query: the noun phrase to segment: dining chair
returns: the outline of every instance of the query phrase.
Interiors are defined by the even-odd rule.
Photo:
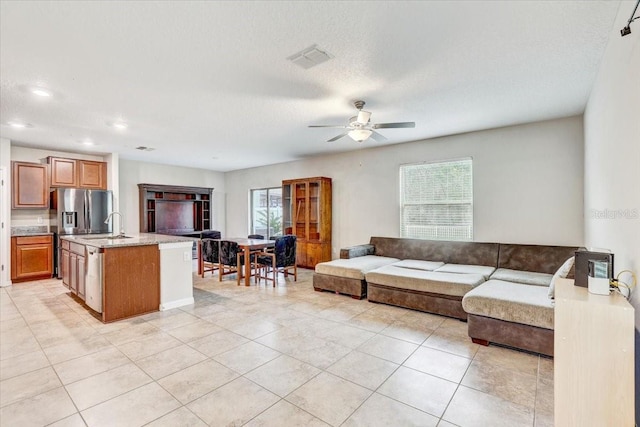
[[[264,236],[259,234],[252,234],[247,236],[249,237],[247,238],[251,239],[255,239],[264,240]]]
[[[240,281],[242,278],[242,267],[244,264],[244,256],[243,251],[240,250],[237,242],[225,240],[220,240],[219,265],[219,279],[221,282],[224,275],[236,273],[237,277],[237,284],[240,285]]]
[[[204,238],[217,239],[221,239],[221,232],[216,230],[206,230],[201,232],[201,236],[200,237],[204,239]]]
[[[207,238],[203,238],[201,242],[202,270],[201,277],[204,278],[207,271],[211,271],[212,273],[220,268],[220,260],[219,256],[220,250],[220,241],[215,239]]]
[[[255,254],[255,261],[256,273],[255,280],[259,282],[263,277],[266,281],[271,280],[275,288],[277,279],[277,274],[281,272],[287,277],[291,269],[293,269],[294,275],[294,281],[297,281],[296,243],[296,235],[285,235],[275,239],[275,244],[273,252],[260,252]],[[268,276],[272,273],[272,277]]]

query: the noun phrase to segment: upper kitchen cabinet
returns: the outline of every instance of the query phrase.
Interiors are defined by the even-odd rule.
[[[78,187],[77,160],[72,159],[49,157],[47,159],[50,166],[51,174],[51,181],[50,185],[53,187]]]
[[[66,187],[92,189],[107,189],[107,171],[106,162],[87,160],[48,157],[46,161],[50,164],[51,187]]]
[[[14,161],[12,164],[12,209],[41,209],[49,207],[49,201],[48,166],[41,164]]]
[[[106,163],[104,162],[82,160],[78,160],[78,183],[80,188],[95,189],[107,189],[106,177],[107,173]]]

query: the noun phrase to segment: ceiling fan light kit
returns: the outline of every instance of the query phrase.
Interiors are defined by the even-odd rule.
[[[369,138],[371,136],[372,132],[371,130],[365,129],[355,129],[348,132],[348,136],[352,138],[354,141],[358,142],[362,142]]]
[[[374,130],[376,129],[391,128],[415,128],[415,122],[382,123],[374,124],[370,124],[370,118],[372,113],[361,109],[365,106],[365,101],[357,100],[353,104],[358,110],[358,115],[350,118],[347,126],[339,125],[311,125],[308,127],[327,127],[334,128],[347,129],[349,130],[328,140],[327,142],[333,142],[347,135],[357,142],[363,142],[370,137],[377,141],[384,141],[387,139],[382,135]]]

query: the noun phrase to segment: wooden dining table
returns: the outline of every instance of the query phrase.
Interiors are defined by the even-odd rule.
[[[244,238],[226,238],[221,240],[233,241],[238,244],[239,248],[243,250],[245,263],[244,266],[244,278],[245,286],[250,286],[251,268],[250,256],[252,251],[261,250],[267,248],[275,247],[275,241],[273,240],[254,239]]]

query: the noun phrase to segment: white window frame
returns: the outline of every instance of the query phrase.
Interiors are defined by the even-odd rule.
[[[268,203],[269,197],[269,192],[272,190],[282,190],[282,187],[266,187],[262,188],[249,189],[249,234],[260,234],[255,231],[254,226],[255,221],[254,214],[255,210],[254,208],[253,199],[254,191],[266,191],[267,193],[266,198]],[[270,216],[270,212],[272,207],[267,203],[267,208],[266,215],[268,219]],[[270,228],[266,230],[268,231],[264,235],[265,239],[272,237]],[[281,222],[280,226],[281,230],[279,234],[277,233],[273,235],[281,235],[283,226],[282,221],[282,213],[281,215]],[[284,211],[284,205],[280,208]]]
[[[474,230],[473,189],[473,160],[470,156],[464,158],[460,158],[427,162],[404,164],[400,165],[399,172],[399,193],[400,215],[399,233],[401,237],[436,240],[473,241]],[[470,199],[464,200],[433,200],[421,202],[407,202],[406,199],[404,176],[408,168],[423,166],[427,168],[430,166],[441,166],[448,163],[453,164],[459,164],[462,162],[468,163],[470,176],[469,184],[470,188],[465,193],[470,194]],[[405,211],[408,207],[422,206],[427,211],[429,206],[445,206],[455,207],[457,205],[469,207],[466,214],[469,221],[466,225],[436,224],[416,224],[414,225],[406,224]],[[425,177],[425,181],[421,185],[429,185]],[[408,230],[408,227],[415,227],[412,232]],[[446,221],[451,223],[451,216],[449,216]],[[434,208],[433,213],[437,213]],[[425,219],[424,222],[430,222]]]

